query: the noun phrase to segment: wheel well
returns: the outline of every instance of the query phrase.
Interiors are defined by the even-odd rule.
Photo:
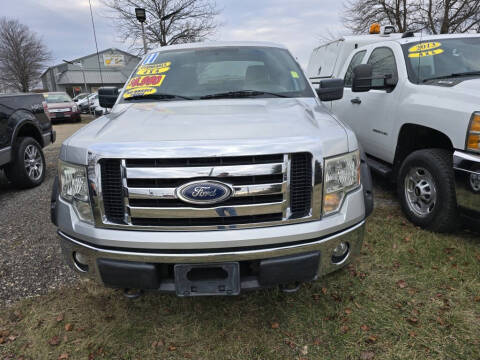
[[[22,125],[15,135],[15,138],[22,137],[29,137],[34,138],[43,148],[43,139],[41,135],[39,130],[32,124],[27,123],[27,124]]]
[[[411,153],[417,150],[431,148],[440,148],[449,150],[453,150],[453,146],[451,141],[447,135],[437,130],[424,126],[413,124],[406,124],[402,126],[399,134],[394,163],[395,173],[399,169],[404,159]]]

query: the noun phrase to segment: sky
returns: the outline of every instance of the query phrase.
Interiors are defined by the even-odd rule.
[[[345,33],[341,22],[342,0],[216,0],[217,6],[221,11],[218,20],[222,25],[211,39],[224,41],[239,40],[251,40],[272,41],[286,45],[303,67],[307,65],[310,52],[323,41],[323,37]],[[2,15],[17,19],[39,34],[52,53],[53,58],[50,65],[56,65],[64,59],[69,60],[84,56],[95,52],[95,47],[89,9],[88,0],[24,0],[8,1],[2,0]],[[116,35],[111,19],[105,18],[106,10],[99,0],[92,0],[99,50],[111,47],[129,51],[128,45],[124,44]]]

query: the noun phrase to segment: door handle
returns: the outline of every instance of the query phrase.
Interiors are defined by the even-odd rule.
[[[351,99],[351,103],[354,104],[361,104],[361,102],[360,98],[356,97],[357,98]]]

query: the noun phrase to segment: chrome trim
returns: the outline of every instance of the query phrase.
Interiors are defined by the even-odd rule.
[[[166,214],[180,208],[176,207],[166,208],[149,208],[130,207],[128,199],[175,199],[175,188],[140,188],[127,186],[127,176],[131,175],[133,170],[149,171],[153,170],[161,175],[157,178],[163,179],[166,170],[178,169],[181,176],[187,178],[199,175],[192,175],[192,171],[199,170],[204,171],[208,170],[210,174],[217,174],[227,169],[230,176],[259,175],[256,171],[284,174],[280,183],[245,185],[233,185],[234,197],[261,195],[283,194],[283,201],[271,203],[273,209],[282,209],[278,212],[283,213],[282,220],[258,223],[249,223],[228,225],[228,229],[246,229],[308,222],[321,219],[321,210],[323,187],[323,180],[322,171],[323,157],[317,153],[306,150],[298,152],[310,152],[312,156],[312,201],[310,213],[306,217],[290,219],[290,180],[291,154],[284,154],[284,163],[220,166],[209,167],[161,168],[127,168],[126,160],[97,154],[90,151],[88,155],[89,171],[89,179],[95,223],[95,227],[100,228],[147,231],[198,231],[225,230],[225,226],[219,225],[191,226],[153,226],[133,225],[131,221],[132,211],[137,216],[139,210],[142,215],[159,209],[162,213]],[[103,206],[103,199],[101,185],[101,172],[100,163],[102,159],[120,160],[123,165],[122,172],[122,179],[124,192],[125,216],[125,224],[112,223],[106,218]],[[256,213],[242,205],[213,208],[206,208],[193,209],[196,214],[203,210],[203,217],[207,212],[217,218],[217,210],[235,210],[242,207],[237,214],[265,214],[265,204],[260,204],[254,206],[263,208],[260,213]],[[249,150],[242,154],[224,154],[220,156],[265,155],[276,154],[271,152],[254,154]],[[144,152],[142,158],[154,158],[153,154],[149,157]],[[228,176],[224,181],[228,184]],[[204,180],[209,180],[207,176]],[[190,211],[188,207],[186,213]]]
[[[177,207],[160,207],[156,208],[150,207],[128,207],[130,216],[136,218],[161,218],[168,219],[201,218],[214,218],[234,216],[242,216],[259,215],[284,212],[286,202],[280,202],[278,203],[273,203],[246,205],[236,205],[236,206],[205,208]]]
[[[126,175],[128,179],[158,179],[181,178],[214,177],[245,176],[276,175],[285,172],[285,163],[278,163],[276,164],[266,164],[244,165],[205,167],[187,167],[171,168],[167,167],[163,168],[159,167],[143,168],[127,168]]]
[[[175,253],[169,253],[138,251],[103,249],[77,240],[58,230],[61,241],[62,252],[68,264],[73,267],[71,254],[75,251],[81,252],[88,260],[89,271],[88,276],[101,282],[96,259],[101,258],[154,263],[202,263],[257,260],[290,255],[315,251],[320,251],[321,257],[319,276],[332,272],[348,264],[355,256],[359,254],[362,247],[365,221],[361,222],[343,231],[318,239],[298,244],[283,245],[279,244],[263,249],[227,250],[229,249],[199,253],[190,253],[186,250],[180,250]],[[350,255],[346,261],[339,264],[331,263],[331,254],[333,250],[340,242],[348,242],[350,246]]]
[[[232,197],[243,197],[263,195],[274,195],[283,193],[287,187],[287,181],[282,183],[272,184],[260,184],[237,186],[233,186],[233,193]],[[176,199],[175,192],[177,188],[138,188],[130,187],[128,190],[128,195],[130,199]]]
[[[7,147],[3,149],[0,149],[0,165],[3,165],[8,163],[11,161],[11,157],[12,147],[10,146]]]

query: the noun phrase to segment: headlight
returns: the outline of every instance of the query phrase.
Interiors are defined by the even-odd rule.
[[[71,204],[79,217],[83,221],[93,224],[93,218],[88,189],[88,182],[87,178],[86,167],[67,163],[59,160],[58,170],[59,168],[59,175],[60,197]]]
[[[344,198],[346,194],[356,188],[360,186],[360,155],[358,149],[357,151],[336,157],[325,159],[323,207],[323,214],[327,215],[338,211],[342,204]]]
[[[472,115],[472,117],[469,128],[467,133],[466,148],[467,151],[471,151],[480,152],[480,113],[477,112]]]

